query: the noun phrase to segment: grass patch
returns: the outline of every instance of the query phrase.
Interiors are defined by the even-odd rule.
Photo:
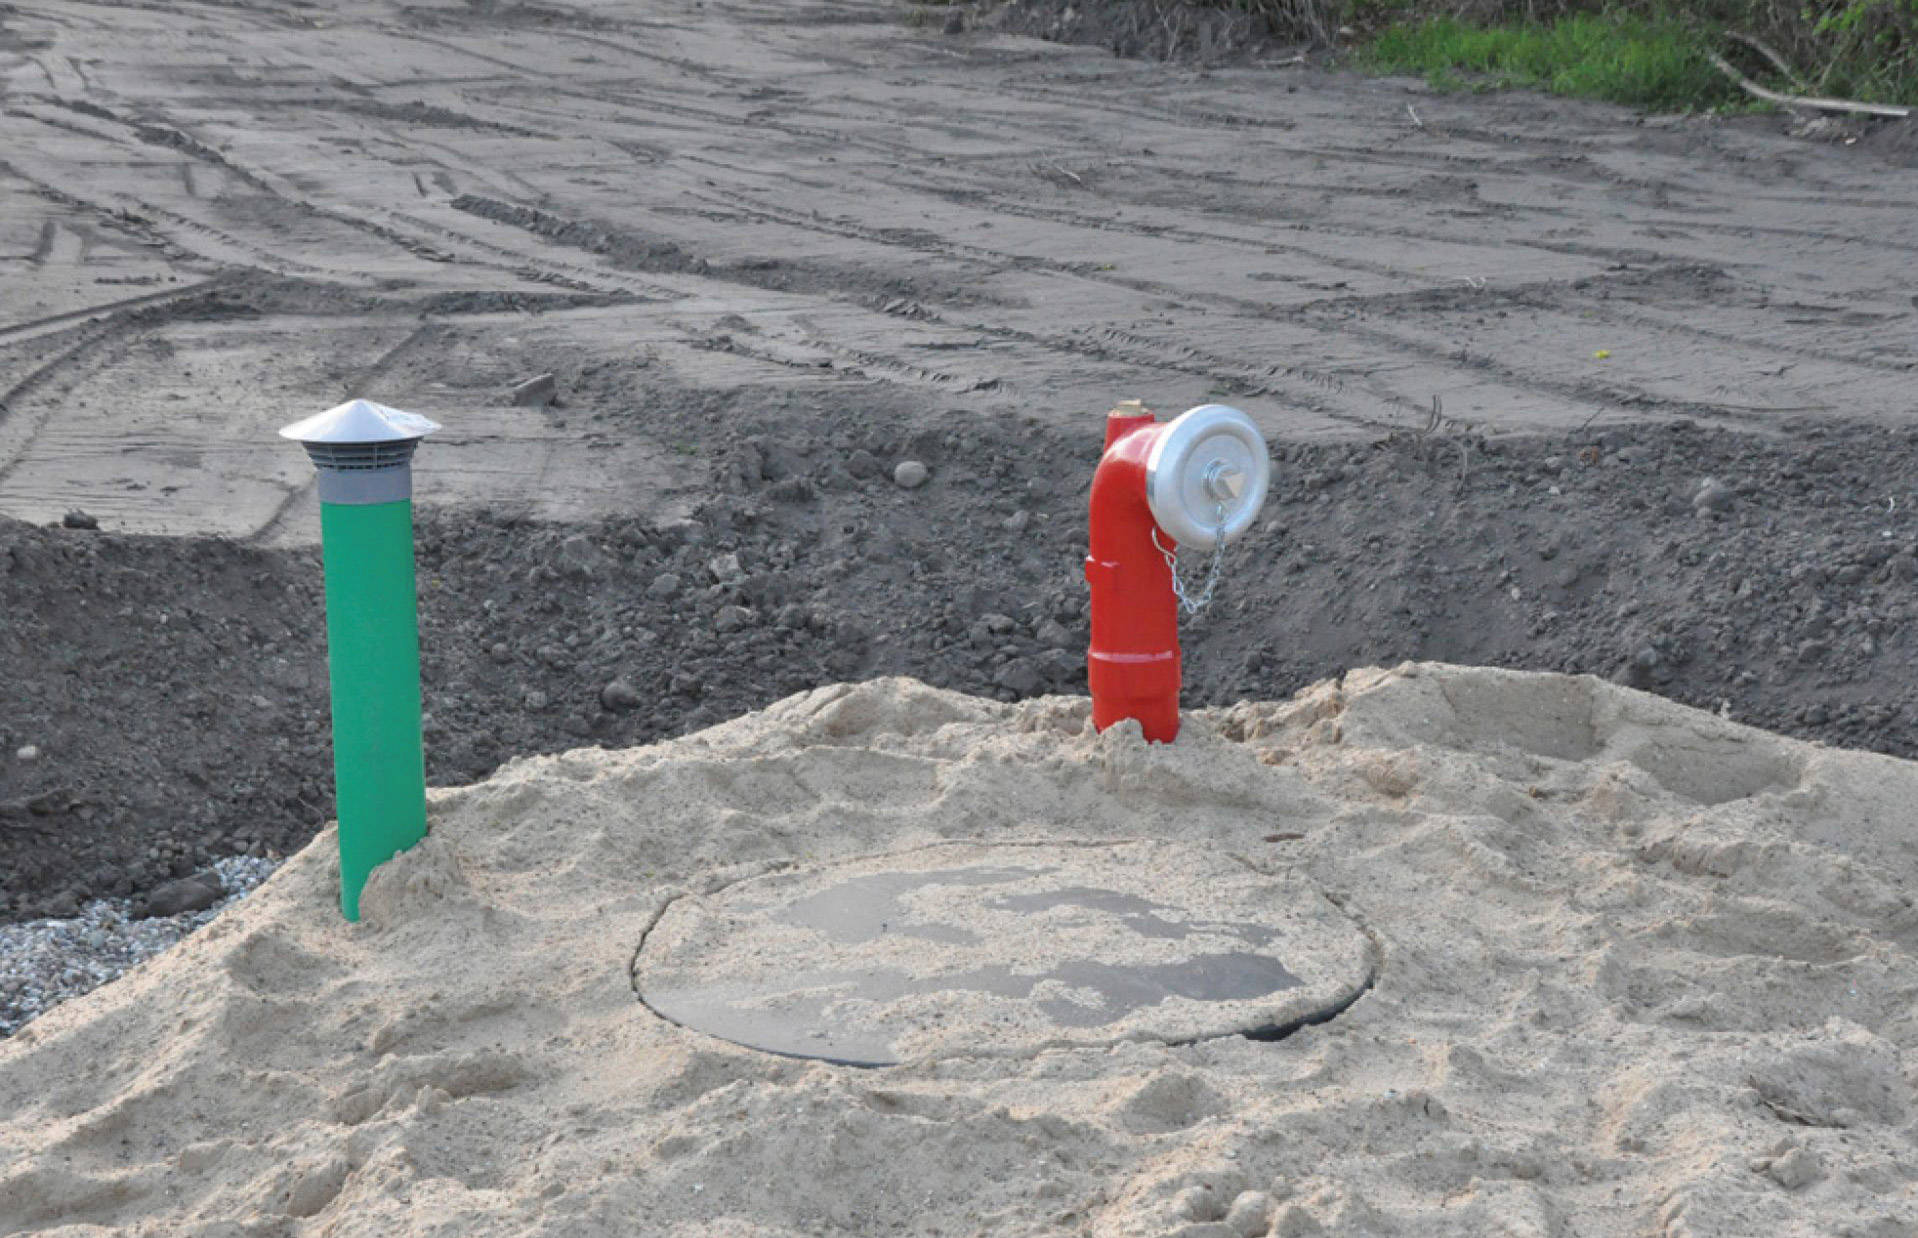
[[[1359,54],[1363,64],[1383,72],[1421,74],[1441,89],[1522,87],[1658,110],[1690,110],[1750,102],[1702,55],[1696,33],[1680,22],[1619,15],[1570,14],[1544,24],[1474,25],[1443,16],[1386,28]]]

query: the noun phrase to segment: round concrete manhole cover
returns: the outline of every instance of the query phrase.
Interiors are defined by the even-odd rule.
[[[704,896],[686,896],[672,903],[645,937],[635,963],[635,987],[646,1006],[674,1023],[758,1050],[858,1065],[885,1065],[940,1056],[1023,1053],[1058,1045],[1101,1045],[1134,1038],[1181,1042],[1231,1034],[1274,1035],[1342,1010],[1371,982],[1371,949],[1357,926],[1302,877],[1262,875],[1209,848],[1140,841],[1107,845],[947,845],[750,878]]]

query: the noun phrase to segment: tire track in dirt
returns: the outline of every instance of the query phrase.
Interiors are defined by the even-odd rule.
[[[1402,267],[1349,255],[1335,254],[1270,235],[1263,237],[1244,236],[1182,224],[1156,224],[1136,222],[1113,216],[1098,216],[1085,211],[1010,200],[1004,196],[972,188],[897,185],[903,189],[930,192],[959,205],[978,205],[1000,216],[1030,219],[1073,229],[1107,231],[1146,240],[1175,240],[1203,246],[1229,248],[1264,258],[1288,254],[1334,270],[1405,281],[1416,278]],[[1314,225],[1315,231],[1330,235],[1345,235],[1357,240],[1420,239],[1454,245],[1470,244],[1457,239],[1406,232],[1379,233],[1362,230],[1337,232]],[[1152,204],[1118,201],[1114,204],[1137,209],[1163,209]]]
[[[648,110],[672,112],[706,123],[738,128],[768,128],[828,144],[866,149],[923,164],[923,154],[909,143],[894,143],[795,123],[791,121],[750,114],[745,117],[649,98],[646,103]],[[1406,278],[1404,270],[1383,264],[1370,264],[1346,258],[1342,263],[1327,263],[1395,278]],[[1185,228],[1184,234],[1195,241],[1236,243],[1245,248],[1271,249],[1275,246],[1260,246],[1256,241],[1225,238],[1218,234]],[[1032,264],[1036,261],[1028,256],[1015,256],[975,247],[974,257],[982,261],[1012,264]],[[993,208],[1007,214],[1021,213],[1034,218],[1044,217],[1035,209],[1022,210],[1000,199]],[[1286,249],[1320,262],[1327,262],[1325,256],[1304,247],[1279,245],[1275,248]],[[1111,227],[1107,222],[1080,219],[1059,220],[1075,226]],[[780,221],[792,225],[821,230],[817,224],[807,219],[790,217]],[[1107,282],[1134,287],[1137,291],[1163,292],[1163,287],[1138,287],[1118,278]],[[561,91],[565,93],[576,93],[603,107],[607,101],[603,95]],[[1069,264],[1053,264],[1056,269],[1081,276],[1088,273]],[[1443,167],[1448,165],[1441,161],[1419,160],[1418,166]],[[1214,121],[1237,119],[1221,112],[1211,115]],[[1151,229],[1132,229],[1134,235],[1155,235]],[[1564,252],[1562,247],[1538,246],[1548,252]],[[1453,238],[1429,237],[1450,244],[1461,243]],[[797,106],[812,102],[802,99],[784,101]],[[1100,108],[1107,109],[1110,101],[1101,99]],[[692,161],[702,161],[700,156],[685,156]],[[684,67],[683,62],[672,60],[675,67]],[[728,166],[711,160],[718,167]],[[1410,238],[1415,234],[1398,234]],[[1157,233],[1167,236],[1168,230]]]
[[[217,168],[259,193],[296,210],[370,236],[428,262],[452,263],[454,256],[356,212],[322,206],[274,184],[272,180],[175,127],[125,118],[94,104],[65,105],[85,116],[126,129],[135,141],[169,150]],[[235,235],[212,224],[160,206],[148,200],[135,197],[133,210],[116,211],[96,202],[90,204],[98,213],[137,217],[141,215],[162,219],[177,229],[207,238],[230,250],[251,255],[262,268],[282,274],[321,274],[328,269],[304,262]],[[10,109],[10,114],[45,123],[101,142],[121,144],[115,137],[27,109]],[[23,180],[42,185],[75,201],[86,202],[80,195],[21,173]],[[334,274],[346,278],[349,269],[333,268]]]
[[[104,318],[75,327],[76,341],[39,365],[0,394],[0,483],[16,471],[56,409],[52,402],[28,412],[22,403],[49,385],[70,378],[77,383],[106,350],[128,348],[134,339],[188,314],[205,313],[232,281],[220,279],[170,294],[157,301],[146,301],[117,310]]]
[[[1518,237],[1509,239],[1511,243],[1549,253],[1595,257],[1615,261],[1665,259],[1658,251],[1626,250]],[[1462,157],[1452,154],[1381,159],[1374,152],[1358,148],[1337,148],[1337,153],[1370,162],[1422,168],[1436,172],[1457,173]],[[1407,272],[1387,264],[1368,263],[1351,258],[1329,258],[1325,253],[1302,246],[1288,246],[1281,243],[1275,247],[1323,263],[1395,278],[1406,278]],[[1473,244],[1471,240],[1417,229],[1396,229],[1389,233],[1337,228],[1328,230],[1363,243],[1374,236],[1390,236],[1403,240],[1424,240],[1446,244]],[[847,134],[836,135],[841,143],[898,154],[916,153],[907,145],[871,141],[862,137],[848,142]],[[1184,233],[1197,242],[1235,244],[1248,250],[1258,243],[1185,228]],[[829,133],[784,121],[760,121],[765,125],[788,133],[826,140]],[[1137,235],[1153,236],[1152,229],[1128,229],[1122,224],[1063,216],[1060,220],[1073,226],[1117,227]],[[1042,208],[1015,205],[1002,199],[992,203],[992,208],[1001,213],[1043,218]],[[716,123],[743,124],[739,119],[703,110],[694,110],[699,117]],[[1776,234],[1831,240],[1831,235],[1802,230],[1779,229]],[[1331,148],[1295,148],[1280,146],[1274,149],[1323,157]],[[1703,224],[1687,218],[1683,225],[1713,231],[1731,228],[1727,225]],[[1607,183],[1623,183],[1623,179],[1594,168],[1595,173]],[[1039,91],[1046,100],[1057,102],[1061,98],[1055,91]],[[1906,248],[1900,242],[1885,242],[1891,248]],[[1102,98],[1100,108],[1110,108],[1111,100]],[[1540,150],[1558,149],[1547,143]],[[971,86],[962,88],[978,91],[984,88]],[[1340,193],[1337,186],[1324,192]],[[1502,148],[1509,149],[1509,143],[1500,143]],[[1141,287],[1140,291],[1160,291]]]
[[[1122,360],[1128,364],[1229,384],[1236,395],[1272,396],[1332,419],[1373,429],[1395,423],[1377,413],[1376,405],[1415,416],[1423,412],[1425,399],[1368,383],[1368,405],[1356,408],[1336,398],[1346,385],[1344,377],[1295,366],[1248,366],[1237,359],[1192,346],[1110,328],[1096,341],[1029,332],[988,323],[967,323],[964,328],[1004,340],[1080,357]],[[747,201],[742,190],[729,195],[693,194],[712,208],[762,219],[780,226],[911,252],[930,254],[985,268],[983,273],[1012,269],[1037,270],[1163,297],[1212,304],[1253,320],[1273,317],[1277,309],[1271,303],[1093,270],[1086,266],[946,241],[936,234],[914,229],[875,229],[852,223],[816,218],[758,200]],[[454,207],[642,266],[664,263],[669,269],[685,270],[685,252],[642,241],[623,243],[613,229],[475,195],[465,195]],[[1364,334],[1400,353],[1412,353],[1459,376],[1436,384],[1482,380],[1488,372],[1509,386],[1610,409],[1668,405],[1654,396],[1596,390],[1584,383],[1544,383],[1516,368],[1431,347],[1423,341],[1375,330]],[[889,357],[883,370],[922,383],[925,379],[911,363]],[[1307,318],[1296,318],[1297,326],[1336,335],[1352,335],[1342,325],[1330,327]],[[1372,273],[1404,279],[1407,273],[1382,264],[1367,264]],[[739,272],[716,268],[700,274],[752,283]],[[770,355],[762,359],[785,365],[786,360]]]
[[[1060,355],[1124,363],[1141,368],[1182,374],[1211,383],[1229,381],[1237,394],[1279,396],[1298,407],[1341,422],[1373,428],[1392,424],[1379,416],[1340,405],[1326,397],[1344,390],[1344,380],[1336,375],[1299,366],[1247,366],[1238,360],[1194,347],[1107,328],[1098,339],[1032,332],[989,322],[955,322],[932,311],[924,311],[921,320]],[[470,195],[461,209],[536,232],[559,244],[573,244],[640,264],[662,261],[672,268],[684,264],[683,253],[663,254],[653,243],[639,242],[627,252],[611,229]],[[813,335],[800,344],[849,361],[874,377],[943,389],[983,390],[997,385],[988,380],[971,380],[962,387],[956,376],[918,366],[908,360]],[[733,338],[726,350],[786,368],[815,368],[816,362]],[[895,239],[869,236],[864,230],[840,228],[791,218],[784,212],[768,211],[779,223],[901,247]],[[701,273],[705,278],[734,279],[753,287],[752,272],[713,267]],[[992,269],[1021,265],[1013,256],[982,251],[979,259]],[[1373,394],[1390,406],[1416,412],[1416,401],[1394,393]],[[1065,264],[1051,264],[1064,274],[1084,274]],[[843,293],[830,294],[837,300],[864,303]],[[932,252],[947,253],[944,247],[934,245]]]
[[[1578,316],[1584,319],[1727,346],[1751,354],[1754,359],[1785,356],[1888,374],[1907,375],[1918,358],[1896,359],[1851,353],[1780,339],[1778,332],[1755,336],[1695,324],[1669,312],[1637,308],[1623,295],[1651,281],[1683,275],[1729,280],[1722,270],[1688,262],[1674,262],[1650,269],[1603,273],[1578,280],[1545,280],[1516,284],[1491,284],[1470,290],[1471,304],[1462,303],[1454,289],[1327,298],[1282,311],[1283,316],[1303,322],[1336,314],[1365,314],[1387,316],[1439,312],[1525,311],[1534,315]],[[1887,314],[1886,321],[1910,315]]]
[[[1640,390],[1552,380],[1487,356],[1446,350],[1402,332],[1373,327],[1358,332],[1398,353],[1415,353],[1431,363],[1476,379],[1487,372],[1515,387],[1615,410],[1708,409],[1711,416],[1721,419],[1737,407],[1675,400]],[[1229,295],[1086,270],[1082,265],[1031,261],[1034,267],[1163,296],[1218,304],[1248,318],[1276,317],[1328,335],[1353,334],[1348,323],[1326,324],[1314,314]],[[1217,354],[1134,335],[1125,344],[1161,354],[1160,366],[1215,378],[1236,378],[1248,394],[1287,396],[1296,394],[1270,384],[1271,370],[1262,375]],[[1412,278],[1400,267],[1357,259],[1332,260],[1310,248],[1280,242],[1264,247],[1254,240],[1178,227],[1128,227],[1115,225],[1147,239],[1171,237],[1265,252],[1277,250],[1357,272],[1398,279]],[[1777,351],[1767,341],[1675,323],[1592,298],[1588,308],[1602,320],[1623,322],[1732,345],[1758,353]],[[790,226],[882,244],[898,244],[903,234],[808,218],[761,203],[754,210]],[[933,234],[908,234],[907,246],[961,260],[977,258],[1005,267],[1027,261],[1018,255],[946,244]],[[990,208],[999,213],[1043,218],[1081,229],[1114,227],[1111,221],[1057,208],[1031,208],[986,195]],[[1508,298],[1514,306],[1552,312],[1564,311],[1538,295],[1541,291],[1568,288],[1570,280],[1545,280],[1494,290],[1494,299]],[[1806,358],[1901,374],[1911,369],[1905,362],[1845,355],[1809,346],[1795,351]],[[1376,387],[1372,393],[1389,406],[1417,413],[1424,401]],[[1384,239],[1384,234],[1349,229],[1340,233],[1359,241]],[[1181,353],[1190,365],[1166,365],[1166,352]],[[1403,303],[1422,294],[1414,293],[1378,298]],[[738,211],[743,192],[724,200]],[[1313,310],[1347,303],[1335,301],[1314,303]],[[1422,238],[1456,244],[1452,238],[1429,236]],[[1420,236],[1401,231],[1393,239]],[[1332,413],[1321,403],[1313,411]],[[1108,330],[1109,340],[1123,333]]]
[[[709,204],[759,216],[789,227],[983,264],[995,271],[1009,268],[1045,271],[1165,298],[1214,305],[1252,321],[1280,318],[1304,329],[1335,336],[1351,333],[1264,301],[1100,271],[1085,264],[1066,263],[947,242],[937,234],[918,230],[873,229],[850,222],[816,218],[760,201],[747,202],[745,191],[736,189],[726,198],[704,195]],[[1215,380],[1232,380],[1238,395],[1267,395],[1299,402],[1314,412],[1370,427],[1388,424],[1373,413],[1338,408],[1317,391],[1300,391],[1289,380],[1303,380],[1340,392],[1344,378],[1299,367],[1248,367],[1236,359],[1191,346],[1108,329],[1106,342],[1124,344],[1129,362]],[[1655,396],[1619,395],[1581,384],[1545,383],[1517,368],[1437,349],[1410,337],[1372,331],[1371,338],[1398,353],[1413,353],[1463,379],[1480,380],[1489,372],[1514,388],[1612,407],[1669,404]],[[1386,407],[1417,415],[1425,407],[1425,399],[1370,384],[1370,395]],[[1376,276],[1408,281],[1422,279],[1389,264],[1349,258],[1335,265]],[[1017,338],[1059,351],[1087,354],[1084,344],[1065,344],[1058,336],[1018,333]],[[1270,248],[1246,242],[1243,249],[1274,248],[1324,262],[1316,251],[1279,242]],[[1100,227],[1104,221],[1077,216],[1064,221],[1074,227]],[[1137,234],[1153,240],[1180,229],[1175,226],[1163,232],[1144,229]],[[1019,214],[1018,206],[994,201],[994,209],[1012,205],[1005,213]],[[1197,238],[1211,243],[1213,235],[1200,233]]]
[[[110,367],[114,356],[124,356],[130,337],[140,332],[128,322],[89,335],[41,365],[5,392],[0,392],[0,485],[19,468],[57,408],[51,401],[32,411],[22,411],[21,400],[56,382],[66,380],[70,386],[86,378],[90,367],[94,371]]]
[[[73,310],[0,327],[0,340],[10,341],[33,338],[53,328],[69,330],[74,322],[103,314],[111,314],[143,306],[175,300],[224,285],[229,281],[223,278],[216,278],[198,283],[149,294],[101,303]]]
[[[375,237],[427,261],[444,263],[455,261],[451,255],[356,213],[320,205],[275,183],[259,171],[241,164],[181,129],[170,125],[137,121],[118,116],[104,108],[90,107],[87,114],[127,127],[140,142],[177,151],[191,158],[221,169],[261,194],[282,202],[299,210]]]
[[[1211,381],[1232,380],[1242,394],[1279,395],[1315,413],[1369,427],[1387,424],[1372,416],[1339,407],[1327,401],[1324,390],[1341,391],[1343,382],[1334,376],[1290,366],[1245,367],[1240,361],[1183,344],[1171,344],[1110,329],[1101,341],[1088,341],[1067,335],[1039,334],[991,323],[954,324],[930,312],[926,318],[1007,341],[1083,358],[1118,359],[1143,368],[1165,370]],[[535,232],[556,243],[576,246],[636,264],[660,263],[671,269],[686,269],[687,254],[643,241],[623,242],[617,230],[471,194],[453,204],[455,208]],[[790,213],[767,208],[762,213],[785,225],[905,249],[982,262],[992,269],[1021,265],[1021,260],[984,251],[976,255],[916,233],[903,243],[897,238],[872,235],[870,230],[791,218]],[[916,383],[940,383],[909,361],[843,345],[820,342],[819,346]],[[711,268],[699,273],[704,277],[753,284],[752,272],[733,268]],[[1108,279],[1107,283],[1191,298],[1190,292],[1144,281]],[[1033,261],[1030,267],[1078,276],[1088,274],[1065,264]],[[1388,402],[1410,409],[1415,403],[1407,397],[1391,396]],[[775,354],[759,358],[786,366],[793,363]],[[736,343],[735,350],[751,356],[750,346]],[[841,292],[834,299],[863,304]]]
[[[635,280],[618,272],[538,258],[408,213],[395,211],[392,218],[451,242],[498,257],[499,262],[467,257],[463,261],[577,292],[663,301],[680,299],[682,292],[645,281]]]

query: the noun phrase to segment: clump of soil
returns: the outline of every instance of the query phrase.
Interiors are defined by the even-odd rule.
[[[1274,487],[1261,525],[1227,553],[1217,601],[1185,629],[1187,705],[1278,697],[1350,667],[1420,659],[1599,674],[1784,733],[1911,756],[1918,533],[1913,432],[1803,424],[1774,439],[1680,423],[1594,429],[1557,438],[1488,440],[1441,425],[1348,444],[1276,442]],[[682,425],[743,426],[686,443],[713,481],[692,519],[661,526],[634,519],[561,527],[476,511],[422,512],[418,540],[429,780],[439,785],[479,779],[511,756],[589,745],[631,746],[697,729],[822,682],[899,674],[999,700],[1085,689],[1084,511],[1099,426],[1071,439],[1043,428],[783,408],[753,418],[747,392],[727,417],[686,417]],[[224,855],[286,853],[304,844],[332,812],[319,553],[0,522],[0,895],[0,918],[69,914],[88,897],[136,895]],[[894,479],[906,460],[924,464],[929,479],[909,489]]]

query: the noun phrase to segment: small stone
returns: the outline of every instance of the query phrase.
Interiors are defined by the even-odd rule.
[[[81,800],[71,788],[56,788],[31,797],[25,801],[28,812],[36,816],[51,816],[70,811],[79,806]]]
[[[904,489],[915,489],[924,484],[929,478],[929,469],[924,463],[914,460],[904,460],[894,468],[893,477],[895,484]]]
[[[682,586],[682,580],[678,574],[671,572],[664,572],[656,576],[647,589],[648,597],[658,600],[667,599],[677,594]]]
[[[876,477],[882,472],[882,466],[878,459],[866,450],[858,449],[850,453],[845,462],[845,470],[855,477],[865,478]]]
[[[550,704],[550,697],[546,692],[536,689],[526,691],[522,700],[526,708],[537,711],[546,709]]]
[[[15,757],[22,762],[31,762],[40,758],[43,752],[37,745],[29,744],[16,749]]]
[[[602,688],[599,699],[602,707],[611,712],[620,712],[637,708],[642,702],[642,698],[635,686],[623,679],[615,679]]]
[[[1274,1205],[1271,1195],[1262,1191],[1243,1191],[1235,1198],[1224,1219],[1226,1227],[1244,1238],[1255,1238],[1268,1232],[1268,1227]]]
[[[1730,509],[1735,499],[1734,490],[1715,479],[1707,476],[1700,484],[1690,500],[1694,510],[1720,512]]]
[[[1069,649],[1076,643],[1071,631],[1058,621],[1048,618],[1040,623],[1035,634],[1040,643],[1054,649]]]
[[[1649,687],[1654,679],[1653,671],[1656,665],[1655,652],[1653,661],[1643,661],[1639,655],[1625,659],[1614,679],[1625,686],[1642,689]]]
[[[514,406],[543,408],[552,402],[557,392],[555,375],[545,373],[519,383],[513,387],[511,396]]]
[[[1015,659],[1002,666],[994,676],[994,683],[998,686],[1009,690],[1022,696],[1032,694],[1038,690],[1042,682],[1041,674],[1033,662],[1023,659]]]
[[[1807,1147],[1799,1146],[1772,1160],[1767,1170],[1772,1179],[1787,1191],[1797,1191],[1818,1181],[1824,1176],[1824,1168],[1817,1154]]]
[[[963,10],[955,7],[949,10],[943,25],[943,33],[950,36],[964,33],[966,26],[966,18]]]
[[[1173,1200],[1173,1213],[1184,1219],[1197,1222],[1207,1222],[1221,1220],[1226,1213],[1225,1207],[1215,1191],[1208,1185],[1194,1185],[1181,1190]]]
[[[560,544],[558,554],[560,569],[569,574],[582,577],[590,577],[608,565],[608,556],[586,535],[577,534],[566,537]]]
[[[710,559],[708,569],[716,581],[724,583],[736,580],[744,575],[744,569],[737,553],[729,552]]]
[[[150,917],[166,917],[203,910],[218,902],[226,894],[217,873],[204,872],[167,882],[154,889],[145,899],[145,916]]]
[[[1029,526],[1031,518],[1030,513],[1023,509],[1015,512],[1003,522],[1003,527],[1012,532],[1022,532]]]
[[[752,626],[756,619],[754,612],[746,607],[735,605],[728,605],[720,608],[715,618],[715,629],[722,633],[730,633]]]
[[[814,495],[814,485],[805,477],[789,477],[774,484],[768,492],[772,498],[778,501],[796,503],[810,500]]]
[[[79,509],[71,509],[63,515],[62,523],[65,528],[81,530],[97,530],[99,526],[97,518]]]

